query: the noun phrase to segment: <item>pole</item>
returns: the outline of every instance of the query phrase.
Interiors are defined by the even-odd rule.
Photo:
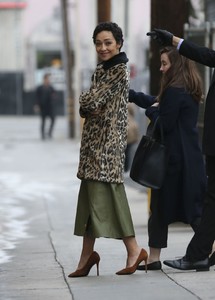
[[[188,20],[188,0],[179,0],[175,1],[171,0],[151,0],[151,29],[156,28],[160,28],[165,29],[173,33],[178,36],[183,37],[183,32],[184,25]],[[150,53],[150,93],[155,96],[158,92],[160,78],[160,73],[159,69],[160,67],[160,63],[159,46],[155,41],[151,40]]]
[[[70,47],[69,33],[68,24],[68,16],[67,12],[68,2],[67,0],[61,0],[61,4],[62,20],[63,29],[64,49],[64,64],[66,79],[66,89],[67,107],[67,111],[69,127],[69,137],[74,139],[75,135],[75,108],[73,95],[72,84],[72,55]]]
[[[81,57],[80,34],[80,0],[76,0],[75,3],[75,13],[76,23],[75,21],[76,26],[74,44],[75,55],[74,60],[74,73],[75,75],[73,79],[74,87],[74,98],[78,100],[81,93]],[[79,105],[75,105],[75,117],[76,115],[75,122],[75,136],[79,138],[80,138],[81,134],[81,120],[79,116]]]
[[[109,21],[111,20],[111,0],[97,0],[98,16],[98,23]]]

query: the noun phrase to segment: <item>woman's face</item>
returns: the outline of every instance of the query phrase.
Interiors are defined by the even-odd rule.
[[[97,34],[95,44],[96,50],[101,61],[106,61],[108,60],[119,53],[119,49],[121,45],[116,43],[116,41],[111,31],[101,31],[101,32]]]
[[[160,58],[161,62],[160,70],[163,74],[167,72],[166,71],[170,68],[171,64],[167,54],[166,53],[162,53]]]

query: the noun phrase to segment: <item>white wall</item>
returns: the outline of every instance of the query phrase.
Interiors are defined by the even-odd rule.
[[[23,9],[2,9],[0,12],[0,39],[1,43],[0,52],[0,68],[1,72],[6,71],[10,71],[14,72],[23,70],[24,58],[24,45],[22,37],[23,35],[22,27],[23,21]]]
[[[150,28],[150,0],[118,0],[116,1],[112,0],[112,20],[120,25],[123,30],[123,32],[127,31],[126,26],[128,30],[128,36],[125,42],[124,50],[127,54],[129,58],[129,62],[132,64],[136,64],[139,68],[146,64],[145,63],[144,51],[149,47],[149,39],[146,35],[146,33]],[[126,6],[126,1],[128,8],[128,17],[126,20],[124,11]]]
[[[124,33],[127,27],[128,35],[125,39],[124,46],[122,50],[126,52],[129,58],[129,63],[136,65],[138,69],[143,69],[146,63],[145,58],[145,51],[149,46],[149,38],[146,37],[146,33],[150,27],[150,0],[112,0],[111,5],[111,15],[112,21],[118,23],[121,27]],[[69,18],[71,25],[70,34],[72,46],[76,51],[76,65],[82,69],[94,69],[96,65],[97,60],[92,38],[93,31],[97,22],[97,0],[69,0]],[[60,5],[60,0],[27,0],[27,6],[24,17],[24,29],[25,37],[29,36],[36,27],[46,19],[50,17],[55,7]],[[128,6],[128,18],[126,21],[125,12],[126,2]]]

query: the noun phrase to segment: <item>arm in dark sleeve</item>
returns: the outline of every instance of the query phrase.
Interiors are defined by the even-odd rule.
[[[154,122],[157,118],[159,115],[159,109],[160,108],[151,106],[147,108],[145,112],[145,114],[150,120],[150,121]]]
[[[130,89],[129,92],[129,102],[133,102],[134,103],[138,106],[145,109],[152,105],[152,104],[156,102],[156,98],[155,96],[147,95],[141,92],[135,92],[134,90]]]
[[[215,51],[206,47],[199,46],[189,41],[185,40],[184,40],[180,46],[179,51],[180,54],[186,57],[199,63],[207,66],[213,68],[215,67]]]
[[[158,115],[159,115],[160,119],[161,120],[164,132],[170,132],[176,125],[182,104],[183,98],[183,93],[180,89],[172,87],[169,87],[165,92],[162,97],[161,102],[158,110],[158,107],[150,107],[150,108],[146,110],[146,114],[151,120],[155,120]]]

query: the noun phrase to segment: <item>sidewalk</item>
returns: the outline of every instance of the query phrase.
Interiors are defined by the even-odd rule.
[[[100,270],[100,276],[96,277],[96,267],[92,268],[88,277],[78,278],[70,278],[66,276],[76,268],[82,244],[82,238],[73,235],[74,219],[80,181],[76,177],[79,149],[79,141],[67,139],[67,124],[65,118],[58,117],[53,140],[40,141],[39,132],[39,119],[32,117],[0,117],[0,123],[0,255],[0,300],[9,300],[122,300],[132,299],[139,300],[191,300],[200,299],[204,300],[215,299],[214,284],[214,267],[208,272],[182,272],[164,266],[162,271],[137,272],[130,276],[118,276],[114,273],[125,266],[126,254],[123,243],[118,240],[99,238],[96,243],[95,250],[101,255]],[[125,184],[133,218],[138,242],[147,250],[147,191],[142,187],[126,179]],[[168,248],[162,251],[162,259],[172,259],[182,256],[192,235],[192,230],[187,226],[177,224],[170,227]]]

